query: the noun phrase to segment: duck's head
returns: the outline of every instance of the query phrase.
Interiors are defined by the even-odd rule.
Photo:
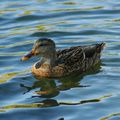
[[[32,50],[27,54],[28,55],[23,56],[21,60],[24,60],[22,61],[30,59],[32,56],[36,56],[39,55],[43,57],[45,57],[55,53],[55,45],[54,41],[50,40],[52,39],[45,38],[41,38],[37,40],[33,46]]]

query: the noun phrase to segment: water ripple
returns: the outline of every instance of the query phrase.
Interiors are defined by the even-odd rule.
[[[109,32],[110,31],[105,31],[91,30],[85,30],[87,31],[73,32],[63,32],[59,31],[47,32],[37,32],[32,34],[31,36],[40,37],[46,37],[44,36],[48,37],[52,37],[55,36],[53,37],[58,36],[68,36],[73,35],[71,36],[76,35],[96,35],[101,34],[106,35],[110,34],[111,35],[119,35],[119,33]]]
[[[99,119],[103,120],[110,119],[119,119],[120,104],[119,99],[120,99],[119,90],[120,80],[119,82],[120,72],[120,63],[119,65],[120,57],[120,36],[119,32],[120,18],[119,16],[120,12],[120,1],[114,0],[104,1],[106,0],[87,0],[83,2],[82,0],[67,1],[65,0],[60,1],[56,0],[33,0],[27,1],[23,0],[19,1],[11,0],[1,0],[0,15],[0,70],[0,97],[1,101],[0,110],[0,120],[15,120],[21,118],[24,120],[28,119],[35,120],[39,119],[40,120],[46,119],[47,120],[63,120],[61,119],[70,120],[79,120],[80,118],[84,120],[95,120]],[[31,72],[31,67],[39,58],[32,58],[28,61],[24,62],[20,61],[20,58],[25,54],[32,49],[32,46],[35,40],[40,37],[48,37],[54,40],[58,49],[79,45],[95,44],[96,43],[106,42],[106,46],[102,54],[101,61],[101,65],[92,72],[85,73],[84,75],[58,79],[48,80],[39,80],[35,79]],[[75,113],[74,115],[69,113]],[[108,95],[108,97],[104,96]]]
[[[60,12],[54,13],[57,11],[53,11],[51,12],[55,12],[50,14],[39,16],[41,15],[31,15],[21,16],[15,19],[18,21],[26,21],[31,20],[44,19],[53,18],[51,19],[58,17],[56,18],[60,17],[64,17],[74,15],[90,15],[88,16],[93,15],[99,15],[97,14],[101,15],[108,14],[106,15],[111,14],[119,14],[120,12],[119,10],[93,10],[89,11],[81,10],[72,10],[68,11],[68,9],[66,13],[64,8],[63,11],[65,12],[61,12],[63,10],[59,10]]]

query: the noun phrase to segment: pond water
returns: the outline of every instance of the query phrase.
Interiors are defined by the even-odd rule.
[[[61,0],[28,0],[30,1],[22,0],[18,1],[12,0],[0,0],[0,120],[69,120],[120,120],[120,51],[120,0]],[[58,49],[70,47],[72,46],[93,44],[95,43],[106,42],[106,47],[103,51],[101,59],[101,64],[92,71],[87,72],[83,75],[66,78],[47,80],[38,80],[32,75],[30,70],[32,65],[38,58],[34,58],[28,61],[23,62],[19,59],[31,49],[33,44],[38,37],[45,37],[53,39],[56,43]]]

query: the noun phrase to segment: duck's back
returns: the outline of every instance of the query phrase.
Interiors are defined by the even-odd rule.
[[[61,67],[63,76],[69,75],[70,73],[77,72],[77,71],[81,72],[81,73],[85,71],[91,67],[97,64],[100,60],[100,54],[105,44],[106,43],[100,43],[102,44],[97,44],[86,46],[77,46],[62,50],[57,51],[57,58],[58,66]]]

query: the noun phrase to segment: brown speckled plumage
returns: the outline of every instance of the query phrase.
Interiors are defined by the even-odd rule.
[[[102,43],[100,44],[98,44],[86,46],[79,46],[73,47],[66,49],[57,51],[57,55],[58,67],[60,66],[63,72],[63,75],[61,76],[65,76],[75,72],[79,72],[78,71],[81,73],[85,71],[96,64],[100,61],[100,56],[101,50],[102,50],[104,45],[106,44]]]
[[[76,72],[79,72],[80,74],[84,72],[93,66],[97,64],[100,60],[100,55],[103,48],[105,44],[106,43],[102,43],[100,44],[96,44],[84,46],[77,46],[61,50],[56,51],[55,55],[56,57],[55,61],[53,66],[45,62],[46,61],[42,62],[40,61],[33,65],[32,69],[32,73],[37,76],[46,77],[61,77],[69,75]],[[49,55],[51,53],[44,53]],[[41,44],[43,43],[40,40]],[[43,44],[47,44],[47,41],[46,43]],[[49,43],[49,40],[48,41]]]

